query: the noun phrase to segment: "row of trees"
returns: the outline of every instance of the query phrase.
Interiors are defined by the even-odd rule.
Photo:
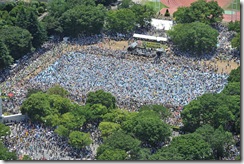
[[[69,0],[52,0],[48,5],[49,15],[42,20],[46,23],[48,34],[55,34],[76,37],[79,35],[87,35],[96,34],[100,33],[102,29],[105,31],[116,32],[121,33],[125,33],[133,31],[137,25],[144,26],[149,22],[154,13],[153,9],[139,4],[135,4],[130,0],[123,0],[118,10],[107,10],[102,4],[108,4],[106,3],[97,3],[101,1],[87,0],[83,1]]]
[[[13,61],[18,59],[29,52],[31,52],[40,47],[47,39],[47,34],[45,28],[42,23],[38,19],[38,15],[43,13],[45,9],[45,3],[31,3],[18,2],[14,3],[4,3],[0,5],[0,39],[0,68],[2,68],[11,65]],[[41,7],[43,11],[39,11]]]
[[[217,41],[218,31],[211,26],[215,24],[222,21],[223,17],[224,10],[219,6],[217,1],[211,1],[207,2],[206,0],[199,0],[194,2],[188,7],[179,7],[173,14],[174,19],[177,24],[170,30],[168,31],[168,35],[180,51],[188,52],[199,55],[206,53],[211,52],[217,48],[218,39]],[[230,22],[229,29],[238,33],[234,39],[232,41],[232,46],[240,49],[240,34],[238,32],[238,28],[240,32],[240,23],[236,22],[231,24]]]
[[[37,90],[31,91],[26,100],[21,107],[21,112],[27,114],[33,122],[41,122],[48,126],[56,127],[55,132],[62,137],[68,138],[71,145],[77,148],[82,148],[92,143],[89,134],[82,131],[81,129],[85,130],[88,124],[97,125],[97,128],[101,130],[104,143],[99,149],[97,158],[102,160],[111,153],[115,151],[119,153],[109,158],[114,158],[115,160],[136,159],[140,159],[140,151],[133,151],[134,149],[147,150],[151,147],[157,148],[163,142],[167,141],[171,133],[171,127],[164,122],[164,121],[170,114],[169,110],[160,105],[143,106],[139,112],[133,112],[133,113],[117,108],[115,97],[109,93],[99,90],[95,92],[91,92],[88,94],[87,103],[82,106],[72,102],[67,97],[69,93],[59,86],[55,86],[44,93]],[[117,143],[113,141],[117,139]]]
[[[50,35],[65,37],[63,36],[77,37],[81,35],[89,35],[98,34],[102,31],[125,33],[131,32],[137,27],[144,27],[148,25],[152,16],[154,15],[153,9],[147,6],[132,3],[132,0],[123,0],[123,1],[118,10],[109,10],[104,6],[108,6],[112,3],[117,2],[116,0],[111,0],[107,1],[101,0],[84,0],[80,1],[76,0],[52,0],[47,3],[34,1],[30,3],[22,2],[11,2],[0,4],[0,50],[0,69],[9,66],[16,60],[30,52],[32,52],[43,44]]]

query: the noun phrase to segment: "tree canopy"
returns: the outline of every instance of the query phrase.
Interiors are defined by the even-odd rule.
[[[127,154],[125,150],[117,149],[107,149],[100,155],[99,155],[97,159],[100,160],[114,160],[112,161],[117,160],[126,160],[128,155]]]
[[[133,117],[129,120],[125,121],[122,125],[122,129],[123,129],[130,133],[134,134],[134,136],[141,140],[143,142],[152,146],[156,147],[156,146],[164,141],[166,141],[171,134],[171,130],[168,124],[164,123],[160,118],[156,112],[152,111],[149,110],[149,111],[146,110],[141,112],[134,117]]]
[[[154,111],[160,115],[161,119],[164,119],[171,115],[170,110],[165,107],[161,105],[153,104],[155,105],[144,105],[140,107],[139,111],[151,110]]]
[[[9,55],[9,51],[7,47],[0,38],[0,69],[6,67],[6,66],[10,66],[13,62],[13,59],[11,55]]]
[[[114,96],[110,93],[106,92],[102,90],[100,90],[93,92],[89,92],[87,96],[87,100],[86,103],[92,105],[97,104],[101,104],[105,106],[106,108],[111,109],[115,109],[116,107],[116,100]]]
[[[198,0],[198,1],[191,3],[190,7],[179,7],[177,11],[173,13],[173,16],[176,22],[179,23],[189,23],[197,21],[200,22],[205,23],[210,25],[211,24],[222,21],[223,17],[224,10],[219,6],[217,1],[211,1],[207,2],[206,0]]]
[[[108,31],[112,32],[123,33],[127,33],[132,32],[135,28],[136,23],[135,25],[136,16],[132,10],[126,8],[126,9],[115,10],[111,10],[107,12],[107,15],[105,21],[105,27]]]
[[[69,142],[73,147],[78,148],[82,148],[91,144],[92,142],[88,133],[86,133],[78,131],[74,131],[70,133],[69,138]]]
[[[89,6],[82,5],[78,5],[73,8],[68,10],[62,14],[60,18],[60,22],[62,26],[63,30],[63,33],[67,36],[77,37],[80,34],[90,35],[91,34],[96,34],[100,33],[100,32],[103,27],[104,20],[105,16],[105,8],[101,5],[96,6],[88,5]]]
[[[239,66],[238,68],[231,71],[229,77],[228,78],[228,82],[240,82],[241,78],[240,74],[241,76],[241,67]]]
[[[28,115],[34,122],[36,121],[45,122],[50,125],[52,126],[56,125],[58,118],[59,120],[60,115],[73,110],[74,106],[69,99],[61,97],[62,96],[56,95],[50,95],[46,93],[40,92],[36,92],[38,93],[31,94],[23,103],[21,107],[21,112],[24,114],[28,114]],[[52,119],[56,120],[57,121],[52,121]]]
[[[217,128],[221,125],[223,126],[225,130],[231,130],[233,127],[229,125],[234,124],[236,119],[238,119],[237,115],[239,110],[240,110],[240,99],[239,95],[226,95],[222,93],[220,94],[213,94],[209,93],[211,94],[205,94],[201,96],[196,100],[191,101],[189,104],[184,107],[184,109],[181,114],[183,119],[184,129],[185,130],[191,132],[195,131],[198,128],[203,125],[208,124],[209,124],[215,128]]]
[[[113,133],[121,129],[121,127],[120,129],[121,125],[116,123],[110,122],[101,122],[98,127],[98,128],[101,132],[102,133],[102,137],[105,138],[112,134]]]
[[[200,134],[205,141],[209,143],[213,152],[214,157],[217,161],[220,158],[229,156],[229,151],[228,153],[227,147],[233,144],[233,140],[232,135],[230,132],[224,131],[223,127],[221,125],[219,128],[215,129],[211,126],[207,124],[197,129],[195,133]]]
[[[18,59],[26,54],[32,50],[32,40],[33,38],[30,32],[29,31],[16,26],[5,26],[1,28],[0,29],[0,37],[8,49],[9,50],[9,54],[15,59]]]
[[[97,157],[98,159],[102,157],[99,157],[107,150],[122,150],[126,152],[127,154],[126,159],[129,159],[134,160],[138,158],[138,154],[140,149],[140,141],[127,134],[122,131],[118,131],[107,137],[102,145],[100,145],[97,151]],[[103,158],[103,160],[107,160],[105,159]],[[125,157],[124,155],[123,157]]]
[[[175,25],[172,29],[168,31],[168,34],[170,38],[179,49],[186,52],[190,52],[194,54],[200,55],[206,52],[211,52],[217,45],[217,40],[218,32],[210,26],[200,22],[192,22],[194,23],[179,24]]]
[[[0,159],[3,160],[17,160],[17,156],[16,156],[15,152],[8,152],[10,151],[6,148],[5,147],[2,142],[1,140],[0,143]]]
[[[209,160],[213,159],[213,153],[209,144],[201,138],[201,135],[192,133],[193,134],[187,134],[176,137],[174,137],[169,147],[174,149],[175,153],[180,153],[184,160]]]

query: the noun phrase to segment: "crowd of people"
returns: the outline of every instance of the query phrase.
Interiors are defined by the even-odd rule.
[[[161,64],[143,63],[136,61],[129,61],[122,59],[117,59],[112,57],[101,55],[94,55],[99,52],[92,50],[88,49],[84,49],[79,52],[70,52],[66,54],[45,70],[29,81],[32,84],[41,87],[45,90],[55,84],[59,84],[73,94],[78,95],[78,97],[84,97],[88,92],[102,89],[113,94],[117,99],[117,101],[130,106],[130,100],[131,98],[141,103],[149,101],[154,104],[164,104],[168,102],[176,106],[188,104],[190,100],[194,99],[199,96],[207,92],[220,92],[227,82],[227,75],[223,74],[223,75],[210,72],[197,71],[186,65],[175,64],[175,65],[169,63],[166,58],[162,59]],[[132,104],[138,107],[141,104]]]
[[[80,149],[72,147],[68,142],[68,138],[61,138],[55,133],[53,128],[46,127],[42,124],[32,123],[27,120],[19,123],[14,124],[10,127],[11,131],[11,135],[4,138],[4,143],[9,150],[13,152],[16,152],[18,159],[22,159],[25,155],[29,156],[33,160],[94,160],[96,152],[95,151],[97,147],[95,142],[90,145]],[[91,136],[94,140],[94,133],[91,128],[89,131],[93,136]]]
[[[150,104],[168,104],[172,110],[173,117],[166,120],[170,125],[178,126],[182,126],[181,117],[180,113],[183,106],[189,103],[190,101],[207,92],[221,92],[224,87],[227,83],[228,74],[223,70],[218,70],[217,60],[213,60],[209,63],[204,60],[209,59],[213,57],[220,60],[219,55],[222,51],[228,51],[225,56],[230,56],[227,60],[235,59],[237,63],[239,60],[236,55],[236,50],[230,49],[230,39],[233,33],[226,31],[226,27],[219,26],[219,44],[215,56],[205,54],[201,59],[192,56],[175,50],[171,43],[168,43],[168,48],[165,55],[161,56],[159,64],[154,64],[152,59],[125,54],[125,47],[122,49],[112,49],[114,41],[128,40],[132,35],[113,34],[109,37],[98,35],[88,37],[82,36],[75,40],[68,42],[48,42],[44,44],[42,48],[29,56],[21,59],[15,68],[10,71],[3,70],[0,76],[0,86],[2,94],[6,95],[12,92],[13,96],[3,100],[3,107],[8,113],[16,114],[20,112],[19,108],[25,99],[29,88],[45,90],[58,83],[70,92],[70,98],[82,104],[86,103],[86,96],[88,92],[102,89],[113,94],[116,98],[119,107],[125,108],[131,111],[136,111],[141,105]],[[63,160],[86,159],[94,159],[98,145],[103,142],[99,139],[100,131],[92,125],[87,132],[89,132],[93,141],[91,145],[83,149],[74,149],[68,144],[67,139],[60,138],[54,132],[52,128],[45,127],[41,125],[28,122],[22,122],[19,124],[14,124],[11,128],[11,136],[7,136],[5,140],[5,145],[12,151],[16,151],[18,156],[28,155],[33,159]],[[153,33],[154,28],[149,33]],[[110,46],[103,46],[106,44]]]
[[[103,89],[114,94],[117,98],[119,105],[134,110],[143,104],[156,103],[162,104],[169,103],[177,106],[186,104],[191,100],[201,95],[206,92],[220,92],[227,82],[228,75],[223,70],[218,75],[218,67],[215,59],[209,63],[203,60],[200,60],[191,56],[175,54],[172,45],[168,45],[169,49],[166,49],[166,55],[161,57],[160,63],[155,65],[150,58],[146,59],[142,57],[136,57],[127,53],[125,58],[126,49],[112,49],[112,38],[104,39],[104,35],[96,35],[92,37],[81,37],[68,43],[61,42],[57,43],[47,43],[43,45],[44,50],[35,52],[30,59],[25,59],[18,65],[22,65],[22,69],[18,69],[1,84],[2,93],[13,93],[13,97],[9,99],[4,99],[3,104],[4,108],[9,112],[14,114],[19,113],[19,107],[22,103],[29,88],[36,88],[45,90],[53,84],[59,83],[71,93],[71,97],[84,103],[86,99],[80,99],[86,97],[87,92],[99,89]],[[127,39],[128,36],[117,34],[112,36],[113,39],[122,40]],[[110,46],[103,46],[108,43]],[[49,64],[55,62],[52,66]],[[222,31],[222,35],[226,34]]]

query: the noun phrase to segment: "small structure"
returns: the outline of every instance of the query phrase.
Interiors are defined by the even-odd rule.
[[[137,34],[133,34],[133,38],[147,40],[152,41],[163,42],[167,42],[168,40],[168,38],[164,37],[159,37],[147,35]]]
[[[171,20],[156,19],[153,18],[151,21],[151,25],[157,29],[158,30],[163,30],[167,31],[171,29],[173,25],[173,21]]]

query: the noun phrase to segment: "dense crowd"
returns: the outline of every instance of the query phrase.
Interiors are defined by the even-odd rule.
[[[185,105],[191,100],[207,92],[220,92],[227,82],[227,75],[222,75],[209,72],[198,71],[194,70],[189,66],[179,64],[175,65],[169,63],[163,59],[161,64],[142,63],[137,61],[130,61],[122,59],[119,60],[115,58],[101,55],[93,55],[98,52],[86,49],[87,53],[84,49],[79,52],[71,52],[63,56],[52,65],[32,79],[30,81],[31,84],[38,86],[45,90],[55,84],[59,84],[73,94],[78,95],[78,97],[84,97],[88,92],[100,89],[110,92],[117,98],[118,102],[120,102],[130,106],[130,99],[134,99],[140,103],[146,102],[150,102],[154,104],[164,104],[168,102],[176,106]],[[134,105],[141,105],[139,104],[131,104]]]
[[[127,40],[132,36],[128,35],[115,34],[108,37],[101,35],[97,35],[89,37],[80,36],[79,38],[68,43],[62,42],[48,42],[39,50],[27,57],[20,59],[16,67],[10,71],[2,71],[0,78],[0,87],[5,95],[9,93],[13,93],[13,97],[3,100],[3,106],[6,111],[14,114],[19,113],[19,107],[26,98],[27,90],[31,88],[40,89],[44,91],[55,84],[59,84],[70,92],[70,98],[84,104],[86,101],[86,96],[88,92],[102,89],[113,94],[116,98],[119,106],[134,111],[144,104],[170,104],[173,118],[169,118],[165,121],[171,125],[182,126],[181,117],[180,113],[183,108],[174,108],[183,106],[189,103],[190,101],[207,92],[221,92],[227,82],[227,75],[224,70],[219,71],[215,59],[210,64],[205,61],[180,52],[175,50],[173,46],[169,43],[166,55],[161,56],[160,64],[153,64],[152,59],[146,59],[142,57],[137,57],[128,54],[124,57],[125,50],[112,49],[114,40],[118,41]],[[74,149],[68,144],[67,139],[60,138],[54,133],[53,129],[28,122],[22,122],[19,124],[14,124],[11,128],[11,136],[6,137],[5,144],[12,151],[16,151],[18,156],[28,155],[33,159],[64,160],[85,159],[94,159],[97,146],[102,142],[100,138],[100,132],[96,127],[98,126],[91,125],[86,132],[89,132],[93,141],[91,145],[83,149]],[[226,31],[226,27],[218,26],[220,34],[216,58],[217,60],[222,51],[228,51],[225,56],[232,56],[228,60],[233,59],[240,60],[236,56],[236,51],[229,47],[231,38],[233,33]],[[211,59],[213,56],[205,54],[202,59]],[[105,47],[104,44],[109,44],[109,47]],[[154,29],[149,32],[153,33]],[[235,154],[237,150],[233,150]]]
[[[135,58],[135,56],[126,54],[125,60],[126,47],[122,50],[112,49],[114,41],[110,38],[102,35],[96,35],[88,37],[82,36],[68,44],[63,42],[55,43],[47,43],[43,45],[43,49],[34,53],[30,59],[22,58],[18,65],[18,69],[14,69],[11,76],[7,76],[7,80],[0,84],[3,94],[14,93],[13,97],[9,99],[4,99],[3,104],[4,108],[11,113],[19,113],[19,107],[22,103],[29,88],[37,88],[45,90],[55,83],[59,83],[70,92],[73,99],[83,102],[85,102],[86,92],[98,89],[103,89],[114,94],[117,98],[119,105],[134,110],[143,104],[156,103],[164,104],[169,103],[176,105],[185,105],[191,100],[206,92],[220,92],[226,83],[227,75],[222,68],[221,74],[216,74],[218,67],[215,59],[209,63],[191,56],[176,54],[172,45],[168,44],[167,55],[161,57],[159,64],[155,65],[150,62],[151,59],[139,58]],[[121,34],[117,34],[110,37],[119,40],[123,40],[129,37]],[[42,69],[47,69],[36,77],[35,77]],[[51,78],[53,83],[48,84]],[[54,65],[48,66],[55,61]],[[55,76],[49,74],[51,71]],[[107,47],[103,44],[110,44]],[[70,63],[71,61],[72,65],[65,65]],[[5,74],[3,73],[1,77],[3,78]],[[19,65],[23,66],[20,70]],[[67,69],[58,69],[60,67]],[[225,31],[220,34],[224,35]],[[72,76],[76,73],[76,77]],[[87,78],[88,80],[84,83]]]
[[[26,121],[15,124],[11,127],[11,135],[4,138],[4,143],[11,152],[16,152],[18,158],[20,159],[24,157],[24,155],[28,155],[31,159],[36,160],[85,160],[83,159],[94,160],[96,152],[95,152],[97,147],[98,147],[96,142],[90,145],[83,148],[78,149],[73,147],[69,145],[67,138],[61,138],[55,133],[53,128],[46,127],[41,124],[35,124],[30,122],[26,120]],[[94,137],[94,133],[90,127],[89,131],[92,135],[90,136],[96,141],[98,137]]]

